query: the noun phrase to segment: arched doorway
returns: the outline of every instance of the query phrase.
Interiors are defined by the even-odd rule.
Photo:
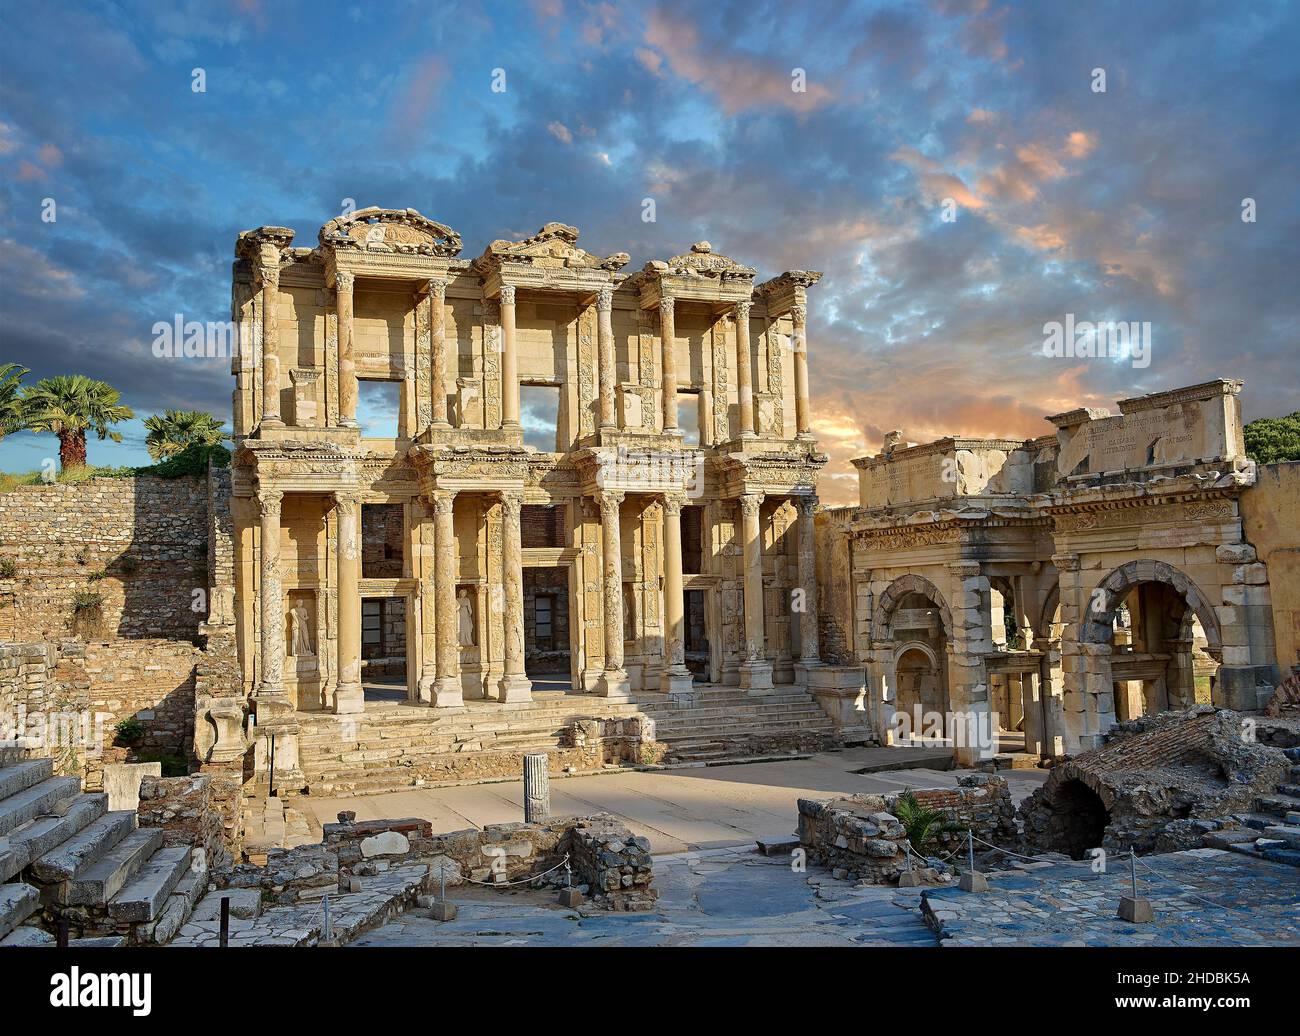
[[[884,678],[881,719],[897,740],[906,743],[914,738],[940,740],[950,735],[950,706],[947,664],[947,651],[951,629],[950,612],[937,588],[923,577],[909,574],[896,579],[882,595],[876,613],[876,624],[884,636],[878,643]]]
[[[1080,780],[1070,779],[1062,782],[1051,797],[1050,804],[1052,811],[1051,827],[1055,836],[1054,844],[1057,849],[1075,859],[1083,859],[1090,849],[1102,846],[1109,819],[1109,813],[1099,795]]]

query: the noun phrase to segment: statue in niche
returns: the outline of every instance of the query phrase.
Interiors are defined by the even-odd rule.
[[[463,588],[458,591],[457,603],[458,623],[458,645],[463,648],[471,648],[475,646],[475,635],[474,606],[468,590]]]
[[[291,627],[291,655],[295,657],[315,657],[310,615],[305,601],[299,598],[294,603],[290,611],[289,616]]]

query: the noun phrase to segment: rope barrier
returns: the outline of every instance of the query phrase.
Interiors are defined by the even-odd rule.
[[[981,843],[1007,855],[1031,862],[1042,862],[1036,857],[1019,854],[1003,848],[971,834],[971,838]]]
[[[512,881],[499,882],[489,881],[480,881],[467,876],[466,880],[474,884],[492,887],[503,887],[534,882],[558,870],[567,866],[570,860],[570,855],[566,854],[563,860],[555,866],[541,873]]]

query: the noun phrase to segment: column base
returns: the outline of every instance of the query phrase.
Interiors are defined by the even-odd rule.
[[[533,701],[531,692],[532,682],[524,675],[503,675],[497,685],[498,691],[497,700],[502,703],[521,703]]]
[[[774,689],[773,676],[773,668],[770,662],[765,661],[745,662],[738,667],[739,675],[739,686],[743,689],[759,693],[770,692]]]
[[[463,688],[460,678],[456,677],[441,677],[436,680],[432,688],[431,704],[435,708],[464,708]]]
[[[668,696],[670,701],[688,703],[695,699],[693,674],[683,666],[667,669],[660,675],[660,691]]]
[[[609,699],[630,700],[631,696],[630,680],[625,670],[621,669],[607,669],[602,672],[595,689],[595,694]]]
[[[335,689],[334,693],[333,710],[335,714],[356,714],[364,711],[364,692],[360,683],[354,684],[339,684]]]
[[[286,427],[285,423],[282,419],[276,418],[263,418],[258,425],[259,429],[280,429]]]
[[[422,704],[431,706],[435,704],[435,692],[434,687],[437,679],[431,674],[421,674],[417,683],[417,695],[418,701]]]

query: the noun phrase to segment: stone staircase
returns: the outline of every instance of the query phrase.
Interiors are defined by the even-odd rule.
[[[1255,812],[1233,816],[1241,827],[1207,833],[1202,840],[1209,846],[1262,857],[1273,861],[1300,867],[1300,746],[1283,750],[1293,764],[1288,779],[1281,783],[1274,794],[1260,796],[1255,800]]]
[[[656,721],[658,740],[668,745],[667,763],[707,763],[826,749],[834,744],[834,727],[829,717],[811,694],[795,686],[779,686],[772,692],[757,696],[737,687],[710,684],[696,686],[694,700],[690,705],[644,700],[639,707]]]
[[[531,752],[557,752],[565,747],[568,728],[578,718],[635,716],[640,707],[631,703],[606,703],[601,699],[546,692],[527,703],[467,702],[465,712],[440,716],[433,710],[397,703],[367,703],[365,712],[354,716],[301,716],[299,759],[312,796],[343,797],[390,792],[424,784],[517,776],[521,771],[521,755]]]
[[[561,753],[568,745],[568,730],[575,721],[594,717],[629,718],[640,712],[656,720],[656,738],[668,745],[668,763],[706,763],[824,749],[834,742],[834,726],[814,697],[792,685],[759,697],[729,686],[697,685],[693,704],[672,704],[660,695],[640,694],[635,702],[612,703],[598,697],[551,692],[535,693],[533,702],[516,704],[469,701],[464,712],[448,716],[404,703],[370,702],[358,716],[300,715],[299,758],[311,796],[346,797],[396,791],[416,786],[517,776],[521,771],[521,755],[532,752]]]
[[[0,759],[0,906],[0,946],[50,944],[58,921],[67,919],[73,945],[89,945],[165,942],[181,927],[207,883],[204,855],[186,846],[164,848],[161,828],[138,828],[135,811],[108,811],[106,794],[83,792],[80,778],[54,776],[52,759]]]

